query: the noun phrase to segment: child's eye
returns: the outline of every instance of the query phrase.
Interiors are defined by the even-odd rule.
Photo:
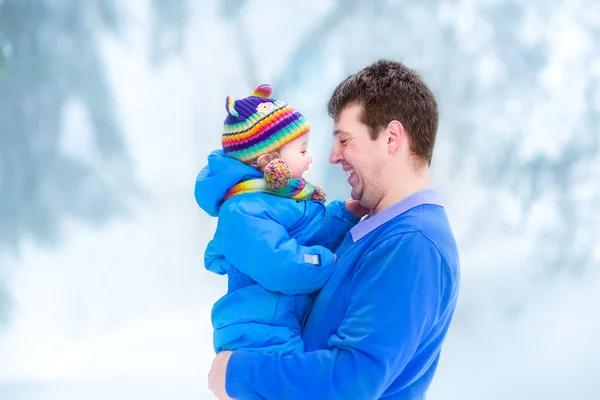
[[[301,154],[305,155],[307,152],[307,150],[303,150],[302,149]]]

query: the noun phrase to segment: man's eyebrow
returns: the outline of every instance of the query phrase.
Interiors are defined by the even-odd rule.
[[[334,136],[342,134],[350,135],[350,133],[340,129],[335,129],[337,130],[334,130],[333,134]]]

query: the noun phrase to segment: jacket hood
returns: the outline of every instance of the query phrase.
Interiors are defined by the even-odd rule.
[[[264,176],[258,170],[238,160],[226,156],[222,150],[214,150],[208,157],[208,164],[200,172],[197,177],[195,187],[195,198],[197,203],[205,212],[211,216],[217,216],[226,194],[231,188],[241,181],[256,178],[261,178]]]

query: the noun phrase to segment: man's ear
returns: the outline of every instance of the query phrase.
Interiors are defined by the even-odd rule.
[[[405,132],[404,127],[401,122],[397,121],[398,120],[394,120],[388,123],[387,129],[388,141],[387,145],[389,153],[394,154],[400,147],[405,137]]]

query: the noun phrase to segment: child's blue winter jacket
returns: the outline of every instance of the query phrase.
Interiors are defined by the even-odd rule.
[[[228,190],[241,181],[263,177],[256,169],[237,160],[225,156],[222,151],[216,150],[208,157],[208,164],[198,175],[195,187],[195,197],[199,206],[211,216],[218,216],[217,229],[206,250],[205,265],[208,270],[228,277],[228,293],[214,305],[212,313],[215,351],[241,349],[259,351],[303,351],[304,347],[300,337],[302,322],[311,304],[312,294],[322,288],[331,275],[335,266],[333,251],[347,233],[359,220],[347,211],[344,201],[333,201],[327,206],[317,201],[298,201],[263,193],[240,194],[223,201]]]

